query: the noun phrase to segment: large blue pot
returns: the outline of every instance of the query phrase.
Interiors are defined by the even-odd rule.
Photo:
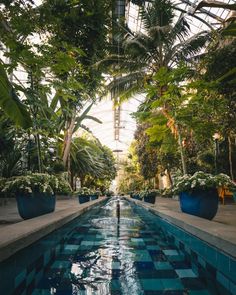
[[[52,212],[55,210],[56,197],[53,195],[46,193],[34,193],[36,192],[29,194],[17,194],[16,197],[19,214],[23,219],[28,219],[32,218]]]
[[[138,200],[140,200],[141,202],[142,199],[139,194],[133,194],[132,198]]]
[[[156,197],[156,193],[152,192],[151,193],[147,193],[144,197],[144,201],[152,204],[155,204]]]
[[[82,204],[90,201],[90,195],[78,195],[78,199],[80,204]]]
[[[182,192],[179,194],[180,198],[180,205],[182,212],[200,217],[210,220],[214,218],[217,212],[218,208],[218,194],[217,189],[205,189],[203,190],[199,189],[191,192]]]
[[[98,199],[98,195],[96,194],[94,194],[90,196],[90,200],[92,201]]]

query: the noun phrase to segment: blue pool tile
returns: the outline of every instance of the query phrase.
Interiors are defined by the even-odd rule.
[[[26,280],[25,280],[21,282],[15,289],[12,295],[20,295],[18,294],[26,295]]]
[[[163,251],[159,250],[150,250],[148,251],[150,255],[151,256],[153,261],[167,261],[167,257],[164,255]]]
[[[92,241],[85,240],[87,241],[82,241],[81,244],[81,246],[90,246],[94,245],[94,242]],[[86,238],[87,240],[87,237]]]
[[[56,268],[59,269],[63,268],[67,268],[71,267],[71,262],[69,261],[62,261],[58,260],[54,262],[51,267],[52,269]]]
[[[236,294],[236,284],[235,284],[231,282],[230,283],[229,289],[232,294]]]
[[[190,290],[189,295],[212,295],[208,292],[210,291],[204,290]]]
[[[171,264],[174,269],[177,269],[190,268],[190,263],[186,261],[171,261]]]
[[[119,280],[113,279],[110,281],[110,289],[113,290],[120,290],[121,287],[120,282]]]
[[[154,290],[152,291],[158,290],[156,291],[160,290],[163,290],[164,286],[163,285],[162,280],[158,279],[141,279],[140,281],[143,289],[146,290]]]
[[[184,288],[184,287],[182,283],[179,279],[162,279],[161,281],[163,285],[164,290],[183,290]]]
[[[147,250],[136,250],[135,255],[135,261],[140,261],[144,262],[148,261],[152,261],[152,259],[150,255]]]
[[[154,264],[156,269],[158,270],[162,270],[166,269],[170,270],[174,268],[173,267],[169,262],[165,261],[155,261]]]
[[[179,255],[179,252],[177,250],[173,250],[169,249],[171,250],[163,250],[164,254],[168,256],[172,256],[175,255],[175,256]]]
[[[112,261],[112,269],[120,269],[121,265],[120,267],[120,262],[118,262]]]
[[[173,261],[177,262],[175,261],[180,261],[180,262],[185,260],[185,256],[183,255],[170,255],[169,257],[168,255],[168,260],[173,262]]]
[[[147,250],[160,250],[160,247],[157,245],[146,245]]]
[[[230,263],[229,261],[230,267],[230,271],[231,277],[236,284],[236,259],[230,258]]]
[[[206,263],[204,259],[200,256],[199,255],[198,260],[199,264],[204,268],[206,267]]]
[[[139,270],[147,270],[154,269],[154,263],[150,261],[136,261],[134,264],[135,268]]]
[[[223,274],[218,271],[217,270],[216,278],[218,282],[228,290],[229,290],[230,286],[229,281]]]
[[[35,270],[32,271],[32,272],[28,274],[26,280],[26,284],[29,285],[31,283],[35,276]]]
[[[78,250],[79,246],[77,245],[73,245],[67,244],[66,246],[65,244],[65,248],[64,246],[63,252],[73,252]]]
[[[223,273],[227,276],[229,276],[230,270],[230,260],[229,256],[226,255],[220,252],[218,252],[217,267],[218,270]]]
[[[40,271],[36,273],[38,274],[36,274],[34,279],[35,279],[36,286],[42,278],[43,276],[43,270]]]
[[[27,272],[25,271],[27,270],[24,270],[18,274],[15,279],[14,286],[17,287],[19,285],[25,280]]]
[[[35,289],[32,294],[33,295],[51,295],[52,294],[50,290]]]
[[[185,289],[186,288],[192,290],[199,290],[206,289],[204,284],[202,280],[203,279],[197,278],[182,278],[181,281]]]
[[[189,277],[197,277],[196,274],[191,270],[193,269],[175,269],[175,270],[177,274],[180,278]]]
[[[217,253],[216,249],[213,248],[207,245],[205,246],[206,250],[205,250],[206,252],[205,253],[206,261],[212,265],[212,266],[217,267]]]

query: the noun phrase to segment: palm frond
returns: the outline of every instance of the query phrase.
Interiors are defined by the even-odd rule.
[[[120,77],[112,81],[108,86],[108,88],[111,93],[113,98],[117,98],[128,91],[136,85],[140,87],[138,88],[142,88],[143,86],[145,74],[141,71],[142,72],[133,72],[127,75],[123,76]]]
[[[211,39],[211,35],[209,32],[205,31],[196,34],[190,38],[180,43],[175,46],[173,51],[175,52],[176,59],[177,61],[182,60],[187,60],[189,56],[192,56],[198,53],[206,46],[208,40],[209,41]]]

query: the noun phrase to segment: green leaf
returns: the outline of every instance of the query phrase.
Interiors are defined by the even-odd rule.
[[[222,35],[225,36],[236,36],[236,23],[231,23],[227,28],[222,31]]]
[[[94,121],[100,124],[104,123],[103,122],[97,118],[93,116],[85,116],[84,120],[85,119],[89,119]]]
[[[76,122],[73,132],[77,131],[81,124],[83,120],[84,120],[88,113],[91,109],[93,105],[93,101],[85,110],[81,115],[76,118]]]
[[[0,62],[0,106],[6,114],[9,117],[14,121],[16,125],[20,126],[25,129],[30,127],[32,126],[32,122],[29,114],[27,110],[25,105],[21,102],[11,84],[8,79],[4,68],[2,64]]]

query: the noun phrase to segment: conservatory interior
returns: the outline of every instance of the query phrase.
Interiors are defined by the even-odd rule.
[[[1,0],[0,5],[0,295],[236,295],[236,53],[236,0]]]

